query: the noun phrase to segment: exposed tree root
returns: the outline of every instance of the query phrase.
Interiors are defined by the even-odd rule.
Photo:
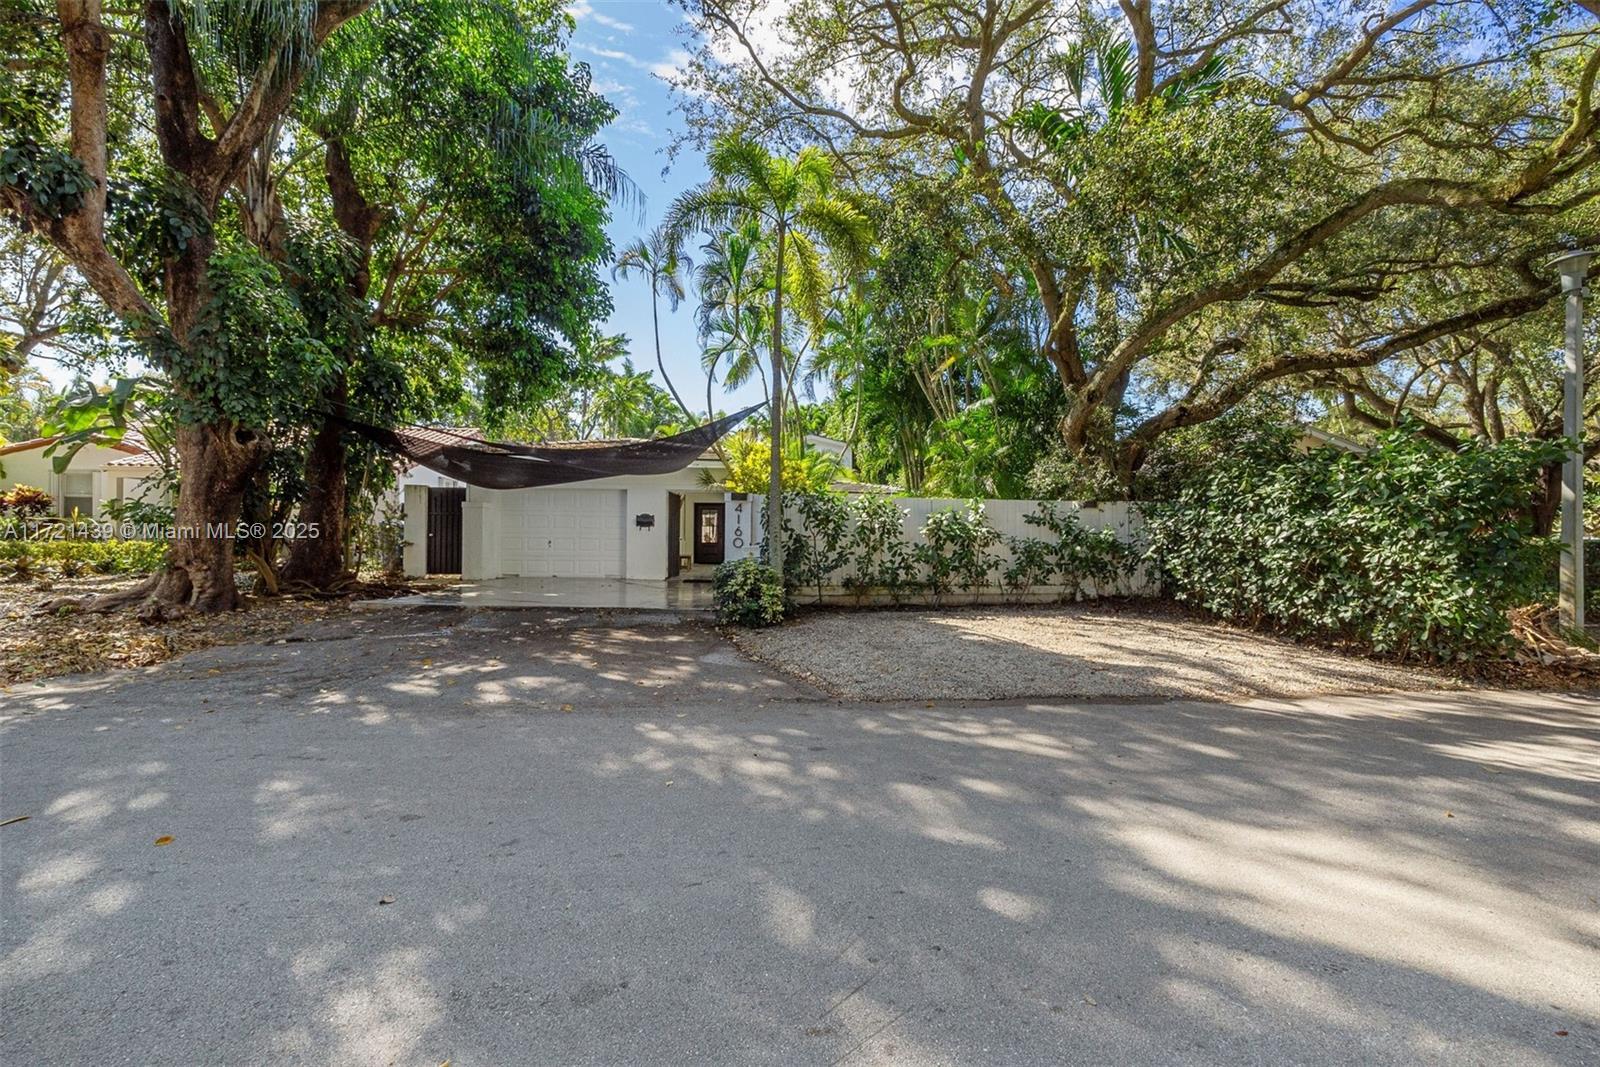
[[[82,614],[109,614],[132,608],[140,622],[150,625],[173,621],[198,611],[217,611],[216,607],[196,608],[193,595],[194,587],[185,571],[171,566],[155,573],[131,588],[90,598],[55,598],[42,603],[36,610],[36,614],[56,614],[64,611]],[[227,605],[229,610],[238,605],[235,600]]]

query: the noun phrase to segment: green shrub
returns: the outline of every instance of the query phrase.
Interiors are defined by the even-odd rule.
[[[891,498],[875,495],[865,495],[855,499],[850,506],[854,524],[851,530],[848,549],[853,568],[844,583],[861,598],[874,588],[884,588],[896,599],[915,583],[915,564],[911,549],[904,536],[905,512]]]
[[[916,547],[913,555],[923,567],[927,586],[937,601],[957,583],[969,591],[979,592],[989,584],[989,576],[999,566],[999,556],[992,550],[1002,537],[987,520],[982,502],[968,501],[964,509],[947,508],[930,514],[921,529],[924,542]]]
[[[784,508],[783,529],[785,552],[785,577],[796,586],[815,586],[819,599],[833,574],[847,562],[850,554],[851,511],[842,495],[830,492],[808,492],[785,497],[794,501],[800,526],[797,531],[790,525],[788,508]]]
[[[755,627],[763,627],[778,624],[785,617],[787,606],[782,580],[776,571],[753,558],[746,558],[720,564],[713,573],[713,597],[718,621],[727,624]]]
[[[1459,659],[1498,652],[1508,639],[1507,609],[1536,597],[1549,564],[1550,541],[1533,536],[1521,517],[1534,470],[1560,455],[1560,445],[1527,441],[1472,445],[1456,453],[1443,453],[1406,429],[1386,434],[1372,451],[1357,455],[1322,449],[1298,456],[1281,446],[1246,449],[1220,462],[1169,503],[1146,508],[1152,555],[1173,595],[1229,618],[1353,641],[1376,651],[1436,659]]]
[[[106,517],[114,523],[161,528],[166,528],[175,525],[175,509],[169,504],[151,503],[141,499],[128,500],[108,500],[105,505]]]
[[[1092,531],[1084,527],[1073,511],[1060,511],[1054,501],[1043,501],[1036,512],[1025,517],[1024,522],[1045,530],[1053,536],[1044,543],[1051,562],[1050,576],[1063,587],[1061,599],[1076,600],[1091,583],[1101,586],[1109,585],[1131,574],[1139,561],[1135,547],[1123,541],[1111,530]]]
[[[112,540],[103,541],[62,539],[58,540],[13,541],[0,540],[0,563],[11,576],[24,577],[49,567],[65,577],[76,577],[86,569],[102,574],[142,574],[154,571],[165,565],[168,547],[164,541]]]
[[[1016,594],[1025,596],[1035,585],[1048,584],[1056,571],[1054,546],[1038,539],[1022,537],[1008,537],[1007,542],[1012,557],[1002,573],[1002,580],[1005,588]]]

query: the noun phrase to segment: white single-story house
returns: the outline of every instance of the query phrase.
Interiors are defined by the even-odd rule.
[[[54,437],[42,437],[0,446],[0,492],[19,484],[41,488],[53,498],[53,514],[68,516],[76,510],[81,516],[98,519],[108,518],[107,505],[110,501],[157,500],[157,475],[160,470],[135,433],[127,434],[121,442],[101,441],[83,446],[72,458],[65,471],[57,475],[48,448],[58,440]]]
[[[405,574],[458,573],[468,579],[515,577],[615,578],[641,580],[708,579],[717,564],[753,551],[748,501],[717,486],[727,473],[714,450],[708,450],[683,470],[663,475],[627,475],[532,489],[496,490],[460,485],[423,468],[414,468],[401,476],[405,516]],[[547,443],[546,447],[581,449],[615,442]]]

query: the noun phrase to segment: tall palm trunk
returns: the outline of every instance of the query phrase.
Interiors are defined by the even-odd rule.
[[[786,243],[786,228],[780,224],[777,229],[771,350],[771,397],[769,407],[771,442],[766,524],[770,566],[782,576],[784,565],[784,556],[781,535],[782,507],[782,419],[785,396],[783,385],[784,363],[782,340],[783,291]]]
[[[692,423],[695,418],[694,414],[680,396],[666,371],[660,342],[657,283],[656,275],[651,275],[652,315],[655,351],[660,374],[674,400]]]

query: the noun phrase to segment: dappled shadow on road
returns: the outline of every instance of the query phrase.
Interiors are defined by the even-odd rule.
[[[438,640],[379,634],[343,649],[284,646],[254,662],[191,659],[127,687],[85,681],[12,700],[1,748],[8,815],[33,817],[0,830],[6,921],[0,952],[9,1062],[96,1060],[97,1037],[142,1063],[213,1060],[352,1063],[682,1060],[827,1063],[1298,1061],[1580,1062],[1600,1056],[1600,901],[1600,712],[1591,701],[1560,696],[1442,694],[1249,705],[1016,705],[970,709],[825,704],[741,666],[704,630],[543,635],[495,630]]]

